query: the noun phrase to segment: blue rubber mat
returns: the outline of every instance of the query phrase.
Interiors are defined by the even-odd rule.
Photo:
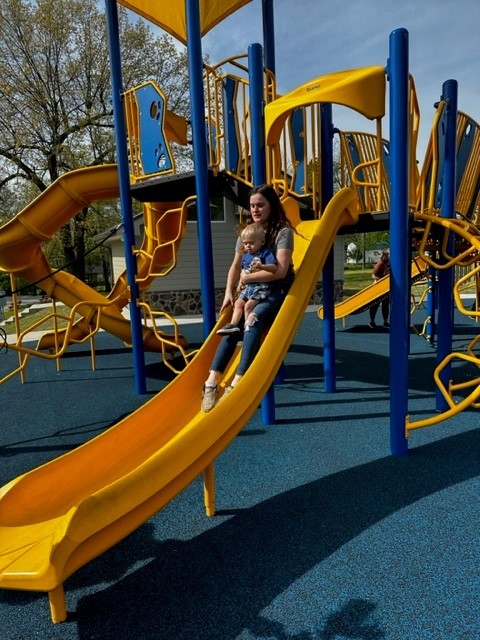
[[[164,640],[425,640],[473,640],[480,637],[479,529],[480,525],[480,441],[476,412],[468,411],[444,423],[413,433],[408,456],[394,459],[389,452],[389,331],[368,329],[367,313],[352,317],[336,333],[337,393],[329,394],[323,391],[322,328],[316,313],[307,313],[284,364],[284,382],[276,386],[276,425],[264,426],[259,411],[216,463],[218,515],[206,518],[200,479],[132,535],[73,575],[65,584],[69,614],[67,623],[52,625],[46,594],[0,591],[0,637],[4,640],[124,640],[141,639]],[[71,349],[58,373],[53,362],[31,359],[25,385],[16,378],[0,387],[3,402],[0,439],[0,484],[94,437],[147,399],[134,394],[132,353],[114,338],[102,333],[98,338],[97,370],[91,372],[89,354],[80,346]],[[409,410],[416,417],[435,414],[434,349],[423,338],[411,334]],[[155,393],[173,377],[154,354],[147,354],[148,394]],[[457,325],[454,346],[460,349],[479,329],[468,319]],[[186,325],[184,333],[194,345],[202,340],[201,323]],[[17,355],[12,352],[0,355],[0,372],[14,368]]]

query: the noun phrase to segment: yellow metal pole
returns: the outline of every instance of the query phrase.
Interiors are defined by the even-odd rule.
[[[208,465],[204,471],[204,502],[207,516],[211,516],[215,515],[215,489],[214,466],[213,462]]]

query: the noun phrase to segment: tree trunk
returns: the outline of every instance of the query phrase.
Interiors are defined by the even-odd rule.
[[[73,220],[74,228],[73,232],[74,244],[74,251],[76,259],[75,275],[84,282],[86,276],[85,253],[85,224],[88,212],[88,208],[85,207],[77,214]]]

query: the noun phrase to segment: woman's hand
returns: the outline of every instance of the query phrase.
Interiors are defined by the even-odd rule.
[[[234,306],[235,298],[235,293],[239,280],[241,269],[242,254],[238,252],[235,252],[233,260],[228,272],[227,279],[227,283],[223,302],[220,309],[220,313],[230,305]]]
[[[234,306],[235,297],[234,292],[230,290],[226,290],[225,292],[224,299],[221,306],[220,311],[220,313],[230,305]]]
[[[245,276],[249,276],[250,272],[251,271],[241,270],[237,287],[237,292],[238,292],[245,288],[245,287],[247,283],[245,280]]]

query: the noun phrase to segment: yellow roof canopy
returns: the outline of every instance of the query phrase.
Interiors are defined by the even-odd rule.
[[[337,72],[314,79],[267,105],[265,109],[267,144],[275,144],[279,139],[284,124],[289,114],[296,108],[319,103],[333,103],[343,105],[353,109],[370,119],[383,117],[385,113],[385,91],[386,81],[384,68],[376,66]]]
[[[154,1],[150,0],[116,0],[121,4],[154,23],[185,44],[187,40],[186,15],[185,0]],[[252,0],[199,0],[201,36],[205,35],[208,31],[218,24],[231,14]]]

